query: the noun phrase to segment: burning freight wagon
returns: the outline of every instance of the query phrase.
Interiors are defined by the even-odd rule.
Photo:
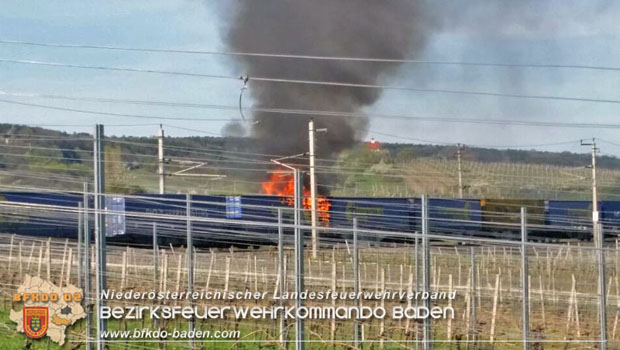
[[[264,194],[279,196],[281,203],[291,207],[294,207],[294,192],[295,188],[294,177],[291,173],[274,172],[267,181],[262,183],[262,190]],[[324,196],[317,196],[317,215],[321,224],[328,225],[330,220],[330,214],[331,202]],[[310,210],[312,203],[311,204],[310,189],[305,185],[302,191],[303,195],[302,206],[304,210]]]

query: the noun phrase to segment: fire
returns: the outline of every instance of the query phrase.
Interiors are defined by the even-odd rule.
[[[282,203],[290,206],[294,206],[294,192],[295,188],[294,177],[292,174],[274,172],[268,181],[262,183],[262,188],[264,193],[270,195],[276,195],[281,197],[280,199]],[[319,196],[317,199],[317,215],[320,221],[324,223],[328,223],[330,219],[329,211],[331,207],[331,203],[325,196]],[[304,210],[311,210],[311,205],[310,190],[304,186],[303,191],[303,198],[302,202]]]
[[[330,214],[329,212],[331,207],[331,203],[327,198],[323,196],[319,196],[318,198],[317,196],[317,215],[321,223],[322,222],[328,223],[330,220]]]

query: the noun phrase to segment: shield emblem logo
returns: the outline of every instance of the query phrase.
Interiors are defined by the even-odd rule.
[[[47,307],[23,307],[23,323],[24,331],[28,337],[33,338],[40,338],[44,336],[48,330],[49,312]]]

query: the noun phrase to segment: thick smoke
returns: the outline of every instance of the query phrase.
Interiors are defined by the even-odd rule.
[[[313,0],[309,1],[289,0],[240,0],[227,29],[226,42],[232,51],[306,55],[364,57],[401,59],[414,57],[422,51],[435,27],[424,1],[408,0]],[[250,76],[249,90],[255,102],[254,107],[317,110],[360,113],[363,107],[372,105],[383,92],[379,89],[264,82],[252,82],[252,77],[260,77],[371,84],[379,84],[396,72],[398,65],[391,63],[375,63],[334,60],[307,60],[280,58],[266,58],[243,56],[241,60],[243,73]],[[307,123],[310,116],[258,112],[253,114],[252,134],[260,141],[265,153],[289,155],[307,151]],[[315,116],[316,128],[328,128],[328,134],[319,136],[318,155],[326,156],[350,147],[364,135],[368,120],[364,117],[325,117]]]
[[[227,137],[242,137],[246,136],[246,131],[244,125],[239,122],[234,121],[236,122],[230,122],[225,125],[224,126],[221,131],[222,136]]]

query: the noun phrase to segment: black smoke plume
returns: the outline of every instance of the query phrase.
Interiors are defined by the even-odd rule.
[[[425,1],[402,0],[238,0],[226,32],[225,41],[231,51],[304,55],[402,59],[414,57],[424,48],[435,26]],[[260,77],[370,84],[380,84],[396,72],[399,64],[332,60],[308,60],[289,58],[274,58],[241,56],[241,73],[249,76],[249,91],[254,101],[254,107],[317,110],[362,113],[363,107],[371,105],[380,97],[382,90],[375,89],[252,81],[252,77]],[[291,155],[307,151],[307,123],[310,116],[256,112],[251,116],[256,123],[251,126],[252,135],[259,140],[264,152],[272,154]],[[316,127],[329,129],[327,134],[318,136],[317,150],[318,156],[326,156],[350,147],[364,135],[368,122],[366,117],[340,117],[314,116]]]

